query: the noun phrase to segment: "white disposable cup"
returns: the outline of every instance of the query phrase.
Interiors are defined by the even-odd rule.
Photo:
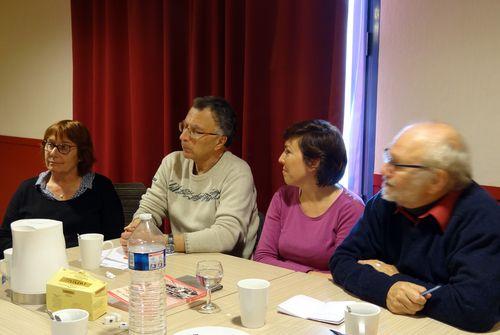
[[[242,326],[249,328],[259,328],[265,325],[268,300],[268,289],[270,284],[267,280],[259,279],[243,279],[237,283],[239,295],[241,318]]]
[[[114,244],[110,241],[104,241],[104,235],[96,233],[85,234],[79,235],[78,239],[80,250],[81,260],[81,264],[82,268],[91,270],[99,268],[100,264],[102,260],[102,251],[104,245],[109,245],[112,249]],[[108,251],[111,252],[111,249]]]
[[[53,319],[51,322],[51,327],[52,335],[87,335],[88,320],[89,314],[86,310],[78,309],[64,309],[52,313],[55,319],[56,315],[60,321]]]
[[[376,335],[378,331],[378,327],[379,317],[381,311],[380,307],[370,303],[361,302],[357,303],[353,303],[348,305],[349,309],[346,309],[345,314],[345,330],[346,334],[353,335]]]
[[[3,275],[5,277],[6,283],[10,283],[10,278],[12,259],[12,254],[13,250],[12,248],[8,248],[3,251],[4,257],[4,259],[0,260],[0,271]]]

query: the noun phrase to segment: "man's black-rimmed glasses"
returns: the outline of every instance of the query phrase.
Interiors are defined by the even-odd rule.
[[[385,148],[384,150],[383,159],[384,163],[388,164],[394,167],[405,168],[424,169],[428,169],[429,167],[427,166],[415,164],[405,164],[395,163],[390,152],[390,148]]]

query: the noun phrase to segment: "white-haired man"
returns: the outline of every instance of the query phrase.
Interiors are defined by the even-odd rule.
[[[384,180],[382,192],[373,197],[368,203],[363,216],[330,260],[330,268],[335,282],[361,298],[388,308],[392,313],[413,315],[419,313],[470,331],[486,331],[492,328],[498,320],[500,301],[500,207],[482,188],[472,181],[469,155],[462,137],[452,126],[441,123],[422,123],[406,127],[395,138],[391,146],[385,150],[385,160],[382,172]],[[439,285],[441,287],[430,294],[421,295],[424,291]]]

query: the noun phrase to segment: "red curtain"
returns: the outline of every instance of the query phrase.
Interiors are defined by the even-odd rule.
[[[180,149],[177,124],[186,114],[195,96],[222,95],[233,105],[239,117],[238,136],[230,150],[246,160],[252,169],[258,193],[259,209],[265,211],[274,192],[282,183],[281,168],[277,160],[283,148],[282,133],[290,124],[306,119],[323,118],[342,128],[347,0],[147,0],[106,0],[72,0],[72,18],[74,81],[74,118],[83,121],[91,130],[98,160],[94,169],[117,182],[140,181],[148,185],[163,156],[172,151]]]

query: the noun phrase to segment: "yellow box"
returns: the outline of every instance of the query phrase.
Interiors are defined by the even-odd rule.
[[[89,320],[95,320],[107,312],[107,292],[106,287],[107,283],[92,277],[86,272],[82,270],[77,271],[61,268],[47,283],[46,301],[48,310],[55,311],[68,308],[77,308],[89,311]]]

